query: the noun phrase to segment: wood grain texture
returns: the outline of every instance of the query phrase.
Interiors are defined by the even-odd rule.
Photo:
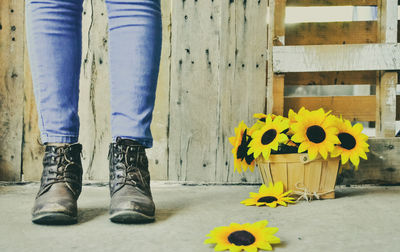
[[[9,181],[17,181],[21,180],[21,175],[22,157],[21,153],[22,149],[23,127],[24,91],[24,1],[7,0],[0,2],[0,22],[1,26],[0,33],[0,130],[0,180]]]
[[[400,138],[390,137],[392,138],[370,138],[368,141],[370,152],[367,152],[367,156],[368,160],[360,159],[360,163],[358,171],[346,170],[339,174],[337,184],[344,184],[348,185],[353,184],[369,184],[392,185],[400,185]]]
[[[290,108],[297,111],[303,106],[310,110],[322,108],[327,111],[332,109],[332,114],[339,115],[341,114],[345,118],[351,121],[375,121],[376,99],[374,94],[370,96],[345,96],[303,97],[285,97],[285,102],[284,115],[288,115],[287,114]]]
[[[396,89],[398,77],[397,72],[377,72],[376,99],[376,137],[390,137],[396,135]],[[397,42],[398,14],[398,3],[393,0],[378,0],[378,17],[379,31],[378,35],[379,43],[392,44]],[[393,60],[397,60],[395,57]]]
[[[268,26],[273,29],[268,29],[268,60],[269,64],[267,66],[267,94],[268,99],[266,101],[266,113],[273,113],[282,114],[283,105],[284,75],[276,75],[274,71],[273,60],[274,55],[272,48],[275,46],[285,46],[285,28],[286,0],[270,0],[269,5]]]
[[[22,155],[23,161],[23,165],[22,169],[23,175],[23,179],[26,181],[40,181],[43,166],[42,165],[42,161],[44,153],[44,147],[39,144],[40,138],[40,134],[38,122],[38,114],[35,99],[33,88],[32,76],[30,71],[30,67],[27,47],[26,46],[26,42],[25,40],[24,67],[24,127]]]
[[[248,125],[255,121],[251,118],[254,113],[264,111],[265,87],[266,31],[266,24],[260,21],[266,18],[266,1],[225,1],[186,1],[174,3],[172,9],[172,39],[170,117],[169,160],[169,180],[198,181],[260,181],[258,173],[245,173],[239,174],[233,173],[233,161],[231,151],[232,147],[228,141],[229,137],[234,135],[234,127],[243,119]]]
[[[377,0],[287,0],[287,5],[290,6],[347,6],[370,6],[377,5]]]
[[[300,73],[302,72],[286,73],[285,76],[285,85],[352,85],[354,84],[359,85],[363,84],[370,85],[376,84],[377,81],[376,76],[376,71],[345,71],[341,72],[310,72]]]
[[[309,23],[302,23],[286,24],[285,45],[315,45],[338,44],[354,44],[377,43],[377,21],[354,21],[352,22],[331,22]]]
[[[320,45],[298,46],[277,46],[273,47],[273,66],[274,72],[282,73],[289,72],[308,72],[331,71],[357,71],[380,70],[395,70],[400,69],[400,48],[399,44],[354,44],[352,45]]]
[[[380,72],[378,76],[379,81],[376,87],[376,125],[375,123],[377,137],[392,137],[396,135],[396,108],[397,104],[396,97],[396,93],[397,79],[398,77],[396,72]]]
[[[83,157],[82,161],[84,170],[84,179],[93,180],[107,180],[108,176],[108,162],[107,158],[108,150],[108,145],[111,140],[110,123],[110,96],[108,58],[108,36],[107,13],[105,3],[102,1],[89,0],[84,2],[82,36],[83,45],[82,50],[82,62],[80,84],[79,113],[80,121],[80,130],[79,141],[83,146]]]
[[[233,160],[231,151],[232,147],[228,140],[229,137],[234,135],[234,129],[240,121],[244,120],[249,127],[255,122],[252,114],[264,112],[265,106],[265,96],[266,88],[265,83],[266,77],[267,25],[265,22],[260,22],[260,20],[265,20],[267,15],[267,1],[262,0],[260,1],[235,1],[234,4],[229,1],[223,1],[224,5],[221,5],[221,29],[219,84],[219,104],[220,108],[219,117],[219,138],[216,180],[221,181],[261,182],[261,179],[256,169],[254,173],[248,172],[240,174],[233,172]],[[227,41],[235,41],[231,44]]]
[[[171,35],[171,6],[172,2],[168,0],[161,1],[162,23],[162,49],[160,63],[160,67],[157,87],[155,105],[153,113],[153,118],[151,126],[151,130],[153,137],[153,148],[147,149],[147,153],[149,161],[149,167],[152,180],[167,180],[168,176],[168,155],[169,107],[170,81]]]
[[[171,71],[170,117],[169,166],[169,178],[173,180],[196,181],[206,181],[215,179],[215,169],[217,154],[215,147],[218,143],[218,68],[219,32],[218,26],[220,2],[200,1],[179,1],[172,5],[172,44]]]

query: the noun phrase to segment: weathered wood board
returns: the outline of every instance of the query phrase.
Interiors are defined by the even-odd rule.
[[[286,24],[285,45],[315,45],[338,44],[354,44],[377,43],[377,21],[354,21],[352,22],[331,22],[309,23],[302,23]]]
[[[1,1],[0,4],[0,95],[0,180],[6,180],[17,181],[21,179],[22,151],[23,145],[22,141],[23,135],[24,82],[24,1]]]
[[[361,159],[358,171],[348,170],[344,170],[338,177],[337,183],[350,185],[359,184],[379,184],[383,185],[396,184],[400,184],[400,138],[371,138],[367,141],[370,145],[370,152],[367,152],[367,156],[368,160]]]
[[[338,115],[342,114],[344,118],[346,118],[352,121],[376,121],[376,95],[371,95],[369,96],[329,96],[307,97],[285,97],[284,106],[284,114],[287,115],[289,108],[293,109],[294,111],[298,111],[302,106],[306,106],[308,109],[312,110],[317,109],[321,107],[327,110],[332,110],[334,114]],[[395,103],[396,111],[400,111],[400,96],[397,96]],[[391,116],[395,117],[396,115],[396,120],[400,120],[399,113],[392,112]],[[393,132],[392,135],[386,137],[391,137],[395,134]]]
[[[255,122],[250,119],[253,113],[264,111],[265,86],[266,37],[266,24],[259,21],[266,19],[266,1],[180,1],[174,2],[172,9],[172,39],[170,116],[169,161],[169,180],[198,181],[260,181],[258,174],[247,173],[246,177],[233,174],[233,163],[230,145],[227,138],[234,135],[234,128],[242,119],[248,124]]]
[[[319,45],[297,46],[273,46],[273,52],[274,56],[273,61],[273,66],[274,72],[282,73],[289,72],[308,72],[331,71],[357,71],[380,70],[396,70],[400,69],[400,44],[350,44],[348,45]]]
[[[354,85],[363,85],[361,84],[371,85],[376,84],[376,71],[344,71],[342,72],[307,72],[303,73],[299,72],[287,73],[285,75],[285,85]]]
[[[287,6],[346,6],[344,5],[353,6],[372,6],[377,5],[378,0],[287,0]]]

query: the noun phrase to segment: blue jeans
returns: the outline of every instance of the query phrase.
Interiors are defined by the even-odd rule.
[[[33,81],[34,91],[38,114],[38,120],[42,143],[54,142],[69,143],[78,142],[80,121],[78,115],[79,81],[81,64],[82,38],[82,0],[26,0],[26,30],[28,50]],[[111,124],[112,142],[118,136],[135,140],[148,148],[152,147],[153,143],[150,127],[154,105],[160,60],[162,27],[161,20],[160,0],[106,0],[109,25],[109,54],[111,102]]]

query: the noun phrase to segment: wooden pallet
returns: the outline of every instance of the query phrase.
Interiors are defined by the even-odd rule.
[[[396,86],[399,82],[397,72],[400,68],[400,48],[398,32],[398,0],[342,0],[338,1],[306,0],[269,0],[268,56],[266,113],[286,115],[291,107],[295,112],[303,106],[311,110],[322,107],[326,110],[333,110],[332,114],[340,115],[352,121],[375,121],[376,129],[376,138],[370,141],[371,149],[375,150],[374,154],[368,152],[369,160],[360,164],[368,168],[365,174],[361,174],[362,179],[355,178],[351,179],[342,178],[341,182],[361,183],[368,182],[368,175],[375,183],[400,183],[400,161],[397,154],[390,156],[391,160],[385,160],[384,165],[381,158],[375,158],[377,151],[381,153],[382,146],[386,146],[390,141],[393,153],[400,153],[398,147],[399,139],[394,137],[396,133],[395,122],[400,119],[400,97],[396,95]],[[378,19],[373,21],[333,22],[325,23],[321,22],[307,23],[285,24],[285,6],[340,6],[342,5],[363,6],[378,6]],[[294,85],[354,85],[356,84],[376,85],[376,95],[358,96],[343,96],[297,97],[284,97],[285,86]]]
[[[283,0],[271,0],[270,5],[270,11],[268,47],[269,55],[267,86],[267,101],[266,109],[268,113],[287,114],[289,107],[297,111],[302,105],[312,110],[321,107],[339,114],[353,121],[376,121],[376,137],[393,137],[395,133],[395,121],[400,118],[396,111],[397,101],[400,97],[396,97],[396,85],[398,81],[398,75],[396,71],[400,68],[400,45],[398,41],[397,1],[393,0],[363,1],[323,1],[311,0],[307,1]],[[311,6],[324,5],[378,5],[378,21],[315,23],[285,24],[285,6]],[[376,84],[376,95],[362,96],[297,97],[284,97],[284,85],[307,85],[309,84],[337,85],[346,84]]]

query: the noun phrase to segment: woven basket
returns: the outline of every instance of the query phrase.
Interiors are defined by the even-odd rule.
[[[258,163],[259,168],[264,184],[268,185],[270,182],[274,183],[280,181],[282,181],[285,190],[292,190],[293,192],[292,196],[305,197],[303,198],[313,197],[325,199],[331,199],[335,198],[335,194],[334,190],[339,166],[340,158],[328,158],[325,160],[320,157],[310,161],[307,153],[295,153],[293,154],[271,154],[268,161],[264,160]]]

